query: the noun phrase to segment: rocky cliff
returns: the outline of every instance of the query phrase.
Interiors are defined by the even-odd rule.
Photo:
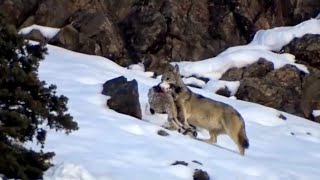
[[[248,43],[258,29],[265,29],[278,26],[293,25],[311,17],[315,17],[320,10],[320,0],[257,0],[253,1],[243,0],[119,0],[115,1],[105,0],[70,0],[66,1],[54,0],[0,0],[0,10],[12,26],[17,29],[34,24],[54,27],[62,29],[57,36],[47,42],[75,51],[103,56],[111,59],[117,63],[124,66],[143,61],[147,69],[161,73],[163,65],[171,61],[195,61],[215,56],[228,47]]]

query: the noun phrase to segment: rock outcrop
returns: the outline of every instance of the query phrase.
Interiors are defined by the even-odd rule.
[[[319,35],[308,34],[300,38],[296,38],[292,40],[289,44],[284,47],[283,47],[282,51],[286,53],[294,54],[297,60],[297,62],[303,64],[314,67],[320,70],[320,35]]]
[[[286,65],[279,69],[273,69],[273,64],[261,58],[259,61],[244,68],[233,68],[224,73],[221,79],[229,81],[240,81],[240,85],[235,96],[239,99],[260,104],[284,111],[293,114],[313,120],[316,120],[312,115],[312,111],[320,109],[320,71],[315,68],[309,67],[308,68],[311,73],[307,74],[301,71],[296,67],[292,65]]]
[[[68,1],[48,0],[44,1],[36,0],[4,0],[0,5],[0,10],[6,18],[7,22],[17,29],[33,24],[61,28],[62,32],[49,42],[75,51],[104,56],[123,66],[144,61],[147,71],[154,71],[158,74],[163,72],[169,61],[195,61],[215,56],[228,47],[248,43],[257,30],[286,25],[294,25],[317,15],[320,10],[320,1],[316,0],[292,0],[288,1],[276,0],[269,1],[261,0],[252,1],[242,0],[225,1],[217,0],[137,0],[120,0],[116,1],[102,0],[73,0]]]

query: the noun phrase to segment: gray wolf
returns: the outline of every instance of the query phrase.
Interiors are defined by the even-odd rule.
[[[182,133],[185,134],[191,133],[193,137],[197,136],[197,133],[194,127],[191,129],[186,129],[183,125],[178,119],[177,108],[174,101],[172,96],[168,93],[165,93],[159,85],[157,85],[149,89],[148,94],[148,102],[150,106],[150,110],[151,114],[157,113],[164,114],[168,114],[168,124],[165,125],[164,128],[172,130],[177,130]]]
[[[190,127],[190,125],[203,128],[209,130],[210,138],[206,140],[201,140],[211,144],[218,142],[217,141],[217,136],[220,134],[226,133],[236,144],[238,148],[241,155],[245,155],[245,151],[249,146],[249,141],[246,135],[245,127],[245,123],[241,115],[231,106],[227,104],[207,98],[192,92],[184,83],[181,78],[179,72],[179,67],[176,65],[174,68],[170,69],[163,74],[162,77],[160,86],[164,89],[163,90],[172,95],[178,111],[178,118],[183,124],[183,126]]]

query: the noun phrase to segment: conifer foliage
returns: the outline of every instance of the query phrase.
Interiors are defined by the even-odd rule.
[[[36,152],[23,146],[24,143],[30,141],[36,141],[42,145],[44,145],[47,133],[44,127],[66,132],[67,134],[74,130],[79,129],[77,123],[73,121],[73,117],[67,113],[67,97],[56,95],[56,85],[46,85],[45,81],[40,81],[38,77],[38,72],[39,62],[44,59],[47,49],[40,45],[31,45],[17,34],[10,32],[2,21],[0,16],[0,174],[4,175],[9,178],[34,179],[38,179],[42,177],[44,171],[52,165],[48,161],[54,156],[54,152]]]

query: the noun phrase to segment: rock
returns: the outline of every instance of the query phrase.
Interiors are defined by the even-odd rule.
[[[172,165],[179,165],[188,166],[188,163],[184,161],[177,161],[171,164]]]
[[[96,55],[101,55],[101,48],[95,41],[90,38],[88,38],[85,34],[77,32],[79,31],[72,26],[74,25],[69,24],[61,29],[58,34],[49,41],[49,43],[58,46],[63,47],[67,49],[75,51],[76,50],[79,52],[87,54]]]
[[[35,29],[32,30],[27,34],[24,36],[26,39],[37,41],[41,43],[42,44],[46,44],[47,42],[47,40],[39,30]]]
[[[51,44],[65,48],[71,50],[75,50],[78,48],[79,44],[79,33],[72,25],[68,25],[64,27],[48,42]]]
[[[262,58],[261,57],[258,61],[246,67],[242,68],[232,68],[230,69],[222,75],[221,80],[232,81],[238,81],[244,78],[245,77],[256,77],[261,78],[274,69],[273,67],[273,63]]]
[[[231,81],[238,81],[242,79],[243,79],[243,75],[244,71],[245,68],[231,68],[225,72],[220,79],[220,80]]]
[[[169,133],[163,130],[159,130],[157,133],[158,135],[163,136],[169,136]]]
[[[115,1],[105,0],[104,3],[106,9],[105,13],[106,12],[112,21],[116,24],[120,22],[126,17],[128,16],[128,15],[131,11],[133,5],[139,2],[139,0],[119,0]]]
[[[230,97],[231,95],[231,93],[229,89],[227,89],[229,88],[225,86],[224,88],[220,88],[219,90],[215,92],[216,94],[221,95],[226,97]]]
[[[320,35],[314,34],[316,35],[311,34],[307,34],[300,38],[295,38],[287,45],[282,49],[283,52],[293,54],[299,63],[305,64],[316,68],[320,70]]]
[[[252,77],[246,77],[242,80],[238,91],[235,96],[239,99],[257,103],[278,109],[293,114],[302,116],[299,107],[301,96],[301,89],[302,83],[301,79],[305,76],[302,72],[294,66],[290,65],[287,65],[279,69],[272,71],[262,78]]]
[[[308,118],[313,119],[312,112],[314,110],[319,110],[320,108],[320,75],[318,74],[308,74],[304,79],[302,90],[302,96],[300,104],[300,108],[304,116],[304,117]],[[316,120],[317,122],[317,118],[313,120]]]
[[[127,66],[134,63],[143,62],[148,71],[156,71],[156,74],[162,74],[168,63],[174,61],[197,61],[215,56],[230,46],[245,44],[249,43],[257,30],[281,26],[294,25],[317,15],[320,10],[320,0],[310,0],[306,1],[298,0],[283,1],[279,0],[268,1],[262,0],[257,0],[253,2],[245,0],[220,1],[214,0],[167,0],[163,1],[155,0],[120,0],[116,1],[104,0],[71,0],[67,1],[49,0],[44,1],[34,0],[4,0],[0,5],[0,12],[4,13],[6,21],[17,29],[33,24],[61,28],[71,25],[79,32],[78,44],[65,46],[66,43],[56,43],[64,47],[71,47],[74,51],[104,56],[123,66]],[[313,54],[320,51],[312,51],[310,58],[311,65],[318,63]],[[315,47],[317,40],[307,40],[311,47]]]
[[[274,69],[273,63],[265,59],[261,58],[258,61],[252,64],[246,68],[245,69],[243,75],[243,77],[256,77],[261,78],[265,76]]]
[[[195,180],[210,180],[210,178],[209,174],[205,171],[197,169],[196,169],[194,173],[193,178]]]
[[[281,114],[278,116],[280,119],[287,120],[287,117],[282,114]]]
[[[38,5],[39,1],[40,0],[2,0],[0,4],[0,11],[2,15],[4,15],[6,22],[13,25],[18,29],[23,22],[27,19],[29,15],[33,13],[36,9]]]
[[[85,34],[81,33],[79,35],[79,42],[78,51],[82,53],[94,55],[98,55],[102,56],[102,51],[101,47],[98,42],[86,36]]]
[[[204,165],[202,163],[196,160],[194,160],[192,162],[200,165]]]
[[[273,82],[270,82],[265,79],[255,78],[246,78],[242,79],[241,83],[235,96],[239,99],[251,102],[253,102],[267,106],[280,109],[282,105],[284,100],[287,96],[282,96],[286,94],[286,90],[280,87],[276,86],[274,86]]]
[[[123,40],[119,32],[113,23],[105,16],[103,12],[100,11],[92,12],[89,10],[80,10],[67,20],[79,31],[84,42],[80,42],[81,46],[80,47],[80,51],[85,52],[92,54],[101,55],[110,59],[123,66],[127,66],[133,63],[132,61],[127,61],[130,59],[122,59],[127,56],[125,49]],[[89,46],[85,48],[84,45]]]
[[[104,83],[102,93],[103,94],[111,97],[107,102],[107,106],[111,109],[112,109],[120,113],[126,114],[137,118],[140,119],[142,118],[142,114],[141,112],[139,98],[138,89],[138,85],[136,80],[129,81],[124,77],[122,76],[108,81]]]
[[[77,0],[67,1],[51,0],[47,0],[45,1],[41,1],[37,10],[34,15],[35,19],[35,22],[40,25],[59,28],[65,26],[68,19],[68,18],[78,10],[86,5],[91,0]]]
[[[30,26],[34,24],[36,24],[35,21],[34,16],[29,16],[22,24],[19,28],[20,29]]]
[[[260,59],[255,63],[243,68],[232,68],[222,75],[221,80],[236,81],[236,80],[241,82],[238,90],[235,95],[237,99],[258,103],[267,106],[287,112],[296,115],[314,120],[316,120],[312,116],[312,111],[320,108],[320,72],[319,70],[308,65],[306,65],[310,73],[306,74],[293,65],[286,65],[279,69],[274,69],[272,63],[264,59]],[[218,94],[227,95],[227,89],[225,88],[219,90]],[[284,116],[280,115],[280,118],[286,120]]]

